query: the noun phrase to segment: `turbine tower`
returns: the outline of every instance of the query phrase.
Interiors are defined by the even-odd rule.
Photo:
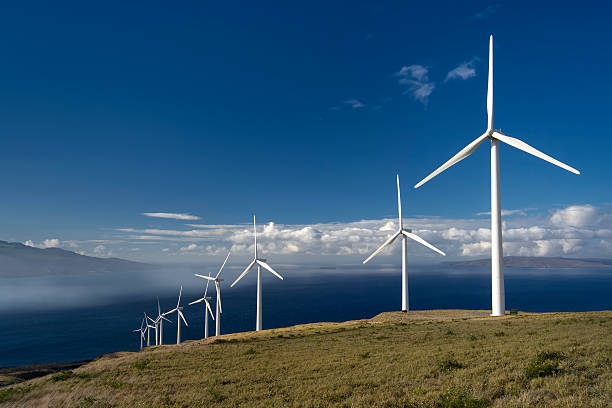
[[[220,315],[222,312],[220,283],[224,280],[219,277],[231,253],[231,248],[216,276],[213,278],[209,276],[197,274],[193,274],[196,276],[205,279],[209,281],[213,281],[215,283],[216,293],[216,332],[215,336],[219,336],[221,334],[220,329]],[[206,321],[207,324],[207,318]]]
[[[492,268],[491,272],[492,282],[492,316],[500,316],[505,314],[505,301],[504,280],[502,238],[500,192],[499,157],[499,145],[500,141],[549,162],[575,174],[581,173],[577,170],[543,153],[520,140],[506,135],[494,128],[493,89],[493,37],[491,34],[489,45],[489,69],[488,76],[487,109],[488,120],[486,131],[445,163],[413,187],[417,188],[448,168],[464,159],[475,151],[477,147],[487,139],[491,142],[491,247]]]
[[[407,312],[409,309],[409,301],[408,280],[406,264],[407,252],[407,239],[409,238],[445,256],[445,253],[418,236],[412,232],[412,230],[403,228],[402,209],[400,192],[399,175],[396,176],[397,186],[398,212],[399,224],[399,229],[366,259],[363,262],[364,265],[385,248],[393,243],[398,237],[402,237],[402,311]]]
[[[207,280],[206,286],[203,297],[189,303],[189,305],[192,305],[203,302],[205,303],[203,308],[204,314],[204,338],[205,340],[208,336],[209,329],[208,324],[208,318],[207,309],[212,319],[215,320],[215,317],[213,313],[209,302],[212,300],[212,297],[207,296],[208,287],[211,280]],[[210,278],[210,273],[207,277]]]
[[[158,314],[157,318],[153,321],[155,323],[156,329],[156,345],[163,345],[163,320],[165,320],[169,322],[172,322],[164,316],[166,314],[162,314],[159,301],[159,297],[157,298],[158,308]]]
[[[155,321],[149,317],[146,313],[144,313],[145,321],[146,321],[147,341],[147,347],[150,346],[150,329],[156,329],[156,326],[149,324],[149,320],[150,321],[154,323]]]
[[[182,287],[181,285],[180,289],[177,305],[175,308],[163,314],[164,315],[171,314],[169,313],[177,312],[177,343],[175,344],[180,344],[181,340],[181,318],[187,327],[188,325],[184,316],[182,312],[183,308],[183,307],[180,306],[180,302],[182,293]]]
[[[254,234],[254,259],[230,286],[231,288],[240,280],[257,264],[257,304],[256,327],[256,331],[260,331],[262,328],[262,292],[261,271],[261,267],[266,269],[283,281],[283,277],[279,274],[266,263],[266,260],[258,257],[257,242],[257,238],[255,216],[253,216]]]

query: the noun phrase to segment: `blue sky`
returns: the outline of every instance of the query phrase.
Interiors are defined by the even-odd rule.
[[[0,204],[0,239],[52,245],[93,254],[148,260],[216,260],[232,240],[218,241],[227,231],[190,241],[188,234],[174,234],[182,241],[170,241],[162,231],[202,230],[182,220],[147,217],[144,212],[184,213],[197,216],[196,225],[224,225],[239,230],[255,212],[262,223],[272,222],[291,231],[314,225],[340,225],[344,228],[362,220],[377,220],[367,226],[379,228],[395,215],[395,173],[402,177],[404,214],[416,223],[435,216],[444,221],[430,238],[444,244],[443,234],[456,224],[487,229],[488,218],[475,214],[489,210],[489,151],[485,144],[467,159],[416,191],[411,187],[486,129],[486,67],[489,33],[495,35],[495,126],[582,171],[578,177],[507,146],[501,148],[502,208],[517,211],[507,218],[517,229],[535,225],[562,231],[585,227],[555,223],[551,218],[560,211],[578,207],[588,214],[590,232],[609,229],[611,190],[609,103],[612,50],[609,2],[584,2],[577,4],[514,2],[442,2],[420,3],[328,2],[243,4],[229,1],[213,3],[189,2],[104,3],[96,6],[81,2],[4,4],[0,13],[0,110],[2,193]],[[610,256],[610,237],[601,232],[570,251],[556,250],[540,254],[582,255]],[[193,256],[170,256],[191,245],[212,247]],[[342,258],[358,261],[369,245]],[[144,240],[132,231],[158,230]],[[451,256],[465,255],[459,246]]]

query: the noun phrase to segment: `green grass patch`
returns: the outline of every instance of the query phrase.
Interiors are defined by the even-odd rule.
[[[142,359],[144,360],[139,360],[133,363],[132,366],[133,367],[138,370],[143,370],[148,367],[151,361],[147,359]]]
[[[74,377],[74,372],[70,370],[65,370],[67,371],[62,371],[58,373],[54,374],[50,378],[52,382],[58,382],[67,380],[73,377]]]
[[[450,388],[440,395],[435,407],[440,408],[483,408],[491,405],[490,401],[484,398],[471,398],[463,391],[457,388]]]
[[[457,361],[454,357],[450,356],[440,360],[437,362],[438,368],[442,371],[446,372],[458,369],[464,368],[464,365]]]

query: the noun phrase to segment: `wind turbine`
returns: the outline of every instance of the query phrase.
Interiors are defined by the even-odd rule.
[[[155,324],[157,328],[156,329],[156,345],[163,345],[163,320],[165,320],[171,323],[171,321],[165,317],[165,312],[163,315],[161,312],[159,300],[159,296],[157,299],[158,307],[158,316],[154,321]]]
[[[177,344],[180,344],[181,334],[181,325],[180,320],[181,318],[187,327],[188,325],[184,316],[182,312],[183,308],[183,307],[180,306],[180,302],[182,293],[182,287],[181,285],[180,289],[177,305],[175,308],[163,314],[163,315],[167,315],[174,312],[177,312]]]
[[[254,232],[254,259],[230,286],[231,288],[240,280],[257,264],[257,304],[256,327],[256,331],[260,331],[262,327],[262,292],[261,271],[261,267],[265,268],[280,279],[283,280],[283,277],[279,274],[266,263],[266,260],[258,257],[257,242],[257,238],[255,216],[253,216]]]
[[[208,338],[208,318],[207,309],[210,314],[212,319],[215,320],[214,313],[213,315],[212,309],[209,302],[212,300],[212,297],[207,296],[207,292],[210,281],[211,280],[207,280],[206,286],[203,297],[189,303],[189,305],[192,305],[203,302],[205,303],[204,308],[204,339]],[[207,277],[210,278],[210,273]]]
[[[399,229],[366,259],[363,262],[364,265],[385,248],[393,243],[398,237],[402,237],[402,311],[407,312],[409,309],[409,300],[408,281],[406,265],[407,251],[407,238],[414,240],[440,254],[445,256],[445,253],[423,239],[413,233],[411,229],[403,229],[402,209],[400,193],[399,174],[396,178],[397,184],[398,214],[399,222]]]
[[[475,151],[477,147],[487,139],[491,141],[491,225],[492,287],[492,316],[500,316],[505,314],[505,303],[502,237],[501,218],[500,191],[499,156],[499,146],[500,141],[549,162],[575,174],[581,173],[577,170],[545,154],[520,140],[506,135],[494,128],[493,91],[493,37],[491,34],[489,45],[489,68],[488,77],[487,110],[488,119],[486,131],[437,169],[413,187],[417,188],[448,168],[464,159]]]
[[[133,330],[132,332],[139,332],[140,334],[140,347],[139,351],[142,351],[143,345],[144,336],[145,328],[144,330],[145,319],[143,319],[143,321],[141,323],[141,327],[138,329]]]
[[[156,331],[156,326],[149,324],[149,320],[150,321],[154,323],[155,321],[149,317],[145,312],[144,315],[146,324],[147,338],[147,347],[150,346],[150,329],[155,329]]]
[[[224,280],[219,277],[231,253],[231,248],[216,276],[213,279],[212,277],[198,274],[194,274],[195,276],[215,282],[216,294],[216,336],[219,336],[221,334],[220,329],[220,314],[222,313],[221,298],[220,283]]]

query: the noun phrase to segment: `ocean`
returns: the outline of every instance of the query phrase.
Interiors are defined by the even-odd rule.
[[[105,299],[98,304],[55,308],[52,302],[44,306],[0,311],[0,366],[9,366],[51,362],[77,361],[94,358],[104,353],[139,350],[139,334],[130,332],[139,327],[144,312],[156,317],[157,301],[152,293]],[[323,321],[335,322],[372,317],[381,312],[399,310],[401,306],[401,278],[399,266],[353,274],[345,266],[334,269],[316,269],[285,275],[284,282],[264,272],[263,289],[263,329]],[[532,312],[612,310],[612,270],[602,270],[505,268],[506,308]],[[458,308],[467,309],[490,309],[490,276],[488,268],[430,266],[411,267],[409,274],[410,308],[414,310]],[[222,283],[223,310],[221,328],[223,334],[253,330],[255,325],[256,297],[255,277],[251,276],[230,290],[228,280]],[[202,295],[197,285],[184,288],[182,303],[189,327],[182,327],[182,340],[203,338],[203,309],[201,304],[190,306],[186,304]],[[166,289],[159,293],[162,311],[169,310],[177,304],[178,284],[175,291]],[[176,343],[176,313],[168,317],[173,321],[164,325],[164,344]],[[209,318],[210,333],[214,335],[214,322]],[[208,291],[213,297],[214,308],[214,285]]]

